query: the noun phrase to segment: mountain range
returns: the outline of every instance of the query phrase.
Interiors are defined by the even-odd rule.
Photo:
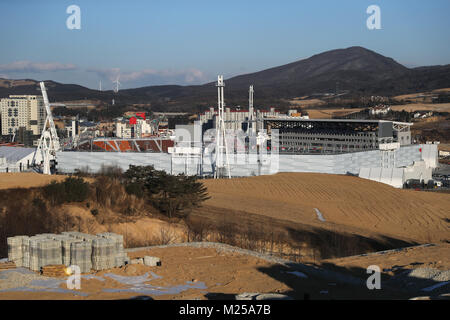
[[[450,87],[450,65],[444,65],[413,68],[408,68],[392,59],[362,47],[352,47],[344,49],[337,49],[321,53],[299,61],[253,73],[236,76],[225,80],[225,99],[228,104],[246,104],[249,85],[253,84],[255,88],[255,104],[260,105],[301,96],[324,93],[346,92],[348,96],[377,95],[390,96]],[[61,101],[93,99],[109,103],[114,98],[117,103],[150,103],[159,111],[192,111],[193,106],[202,107],[216,104],[216,91],[214,82],[201,85],[189,86],[172,85],[152,86],[121,90],[117,93],[111,91],[100,91],[73,84],[63,84],[52,81],[46,81],[50,101]],[[37,94],[37,80],[16,80],[0,79],[0,97],[5,97],[11,94]]]

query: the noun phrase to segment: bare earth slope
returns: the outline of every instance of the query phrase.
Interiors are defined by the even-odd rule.
[[[270,176],[204,181],[211,198],[205,202],[205,206],[215,209],[232,210],[251,213],[273,218],[344,232],[353,232],[371,236],[375,234],[422,243],[449,240],[450,195],[446,194],[396,189],[384,184],[349,176],[308,173],[281,173]],[[319,210],[325,221],[320,220],[314,208]]]

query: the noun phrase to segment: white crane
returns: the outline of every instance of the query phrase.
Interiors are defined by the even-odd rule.
[[[33,157],[33,165],[35,164],[36,154],[41,154],[43,163],[43,174],[51,174],[50,167],[50,160],[56,160],[56,152],[61,150],[60,144],[55,125],[53,119],[47,94],[44,82],[40,82],[40,86],[45,107],[47,116],[46,118],[41,136],[39,140],[38,146]]]
[[[224,86],[225,86],[222,75],[219,75],[217,83],[218,91],[218,114],[216,117],[216,142],[215,157],[216,155],[215,163],[214,178],[216,179],[220,178],[224,176],[224,172],[226,169],[228,178],[231,178],[231,173],[228,152],[226,137],[224,118]]]

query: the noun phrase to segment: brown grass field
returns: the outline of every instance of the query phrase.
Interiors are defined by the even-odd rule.
[[[25,188],[29,188],[43,186],[50,183],[53,180],[62,181],[67,177],[62,175],[44,175],[36,173],[0,173],[0,189]]]
[[[211,198],[205,202],[205,212],[209,206],[213,210],[222,210],[225,216],[227,210],[236,211],[245,218],[246,213],[304,225],[339,232],[349,232],[371,237],[381,236],[421,243],[449,240],[450,195],[446,194],[396,189],[384,184],[349,176],[308,173],[281,173],[276,175],[224,180],[204,180]],[[322,222],[318,218],[314,208],[319,209],[326,221]]]
[[[450,88],[444,88],[440,89],[436,89],[429,92],[421,92],[410,94],[406,94],[393,97],[395,100],[400,101],[407,100],[417,102],[423,102],[423,101],[428,99],[432,96],[443,93],[447,93],[450,92]]]
[[[450,103],[435,104],[417,103],[410,104],[394,105],[390,108],[395,111],[400,111],[404,110],[409,112],[418,111],[427,111],[446,112],[450,112]],[[337,109],[327,109],[315,108],[313,109],[307,109],[310,119],[330,119],[334,116],[343,116],[363,110],[362,108],[351,108],[343,109],[345,108]]]
[[[446,112],[450,112],[450,103],[433,104],[419,103],[412,103],[414,104],[395,105],[390,108],[395,111],[400,111],[404,110],[410,112],[417,111],[415,110],[429,111]]]
[[[330,119],[334,116],[343,116],[363,110],[362,108],[355,108],[347,109],[341,108],[339,109],[307,109],[308,114],[311,119]]]

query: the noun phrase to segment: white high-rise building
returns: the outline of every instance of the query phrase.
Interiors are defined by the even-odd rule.
[[[4,135],[11,135],[17,132],[21,126],[28,130],[32,131],[32,135],[41,135],[46,119],[46,112],[42,96],[30,95],[10,95],[9,98],[4,98],[0,100],[0,114],[2,127],[1,134]]]

